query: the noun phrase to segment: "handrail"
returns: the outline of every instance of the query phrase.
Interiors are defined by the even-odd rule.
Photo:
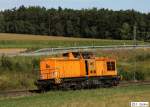
[[[83,50],[96,49],[123,49],[138,48],[150,48],[150,45],[109,45],[105,46],[87,46],[73,47],[68,47],[54,48],[48,48],[40,49],[32,52],[26,53],[22,53],[18,55],[20,56],[31,56],[46,55],[54,54],[63,53],[69,51],[79,51]]]
[[[40,74],[40,78],[42,79],[55,79],[60,78],[60,72],[56,71],[52,71],[48,73],[44,73]],[[45,77],[46,75],[46,78]]]

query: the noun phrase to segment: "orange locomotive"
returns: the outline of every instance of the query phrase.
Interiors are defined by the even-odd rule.
[[[80,88],[86,88],[91,87],[89,88],[95,87],[106,86],[110,86],[117,85],[119,82],[120,78],[117,73],[116,66],[116,60],[114,59],[100,57],[100,58],[95,57],[92,52],[69,52],[63,54],[63,57],[55,58],[46,58],[41,60],[40,65],[40,78],[36,83],[39,89],[43,90],[47,90],[57,88],[71,88],[75,89]]]

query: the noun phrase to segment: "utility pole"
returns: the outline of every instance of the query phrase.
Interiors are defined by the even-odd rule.
[[[134,77],[134,82],[136,82],[136,69],[137,71],[136,66],[137,68],[136,61],[136,47],[137,43],[136,38],[136,31],[137,27],[136,29],[136,23],[133,28],[133,32],[134,38],[133,37],[134,50],[135,57],[134,64],[134,74],[132,75],[134,75],[133,79]]]
[[[50,32],[51,28],[50,30],[51,27],[50,22],[50,18],[51,16],[49,12],[48,15],[48,35],[50,35],[51,30]]]
[[[136,46],[137,45],[136,40],[136,26],[135,24],[133,29],[134,37],[133,43],[134,42],[133,44]]]

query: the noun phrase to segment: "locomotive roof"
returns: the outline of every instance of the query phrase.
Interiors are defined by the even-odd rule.
[[[105,61],[109,60],[107,61],[113,60],[111,61],[116,60],[114,58],[102,57],[95,57],[95,54],[92,52],[67,52],[62,54],[63,57],[55,57],[51,58],[53,57],[49,58],[45,58],[42,60],[50,60],[48,59],[55,60],[64,60],[64,58],[67,59],[65,58],[69,59],[67,58],[72,59],[81,59],[79,58],[88,59],[93,59],[93,58],[97,60]]]

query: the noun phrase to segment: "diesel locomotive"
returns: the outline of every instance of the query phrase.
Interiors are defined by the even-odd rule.
[[[59,89],[75,89],[90,88],[112,86],[116,86],[119,84],[120,78],[120,77],[117,72],[116,64],[116,60],[112,58],[100,57],[95,57],[95,55],[91,52],[66,52],[68,53],[63,53],[61,57],[51,58],[47,58],[41,59],[40,63],[39,78],[35,83],[38,88],[38,89],[42,90]]]

